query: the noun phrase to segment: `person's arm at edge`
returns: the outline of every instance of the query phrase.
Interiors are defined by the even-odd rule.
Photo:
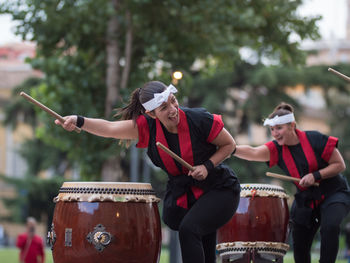
[[[255,147],[254,147],[247,145],[237,145],[236,148],[234,155],[236,157],[250,161],[253,161],[266,162],[270,160],[270,152],[267,146],[266,145],[262,145]]]
[[[91,118],[84,117],[84,123],[81,129],[90,133],[98,136],[119,139],[138,139],[138,129],[136,123],[132,120],[112,121],[108,121],[103,119]],[[65,121],[62,125],[59,120],[54,121],[57,125],[61,125],[65,130],[71,131],[75,128],[78,116],[74,115],[64,117]]]

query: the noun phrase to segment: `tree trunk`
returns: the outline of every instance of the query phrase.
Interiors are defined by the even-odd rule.
[[[109,119],[114,106],[119,96],[120,74],[120,64],[119,66],[120,55],[118,39],[118,33],[120,26],[118,20],[117,14],[114,14],[110,19],[108,23],[107,33],[106,40],[107,38],[106,53],[106,85],[105,114],[105,118]],[[113,156],[104,162],[102,169],[101,174],[102,181],[120,181],[123,175],[123,172],[120,165],[120,160],[119,156]],[[116,12],[117,13],[119,5],[119,0],[111,0],[113,5]]]
[[[121,84],[121,88],[122,90],[127,88],[127,85],[130,72],[131,62],[132,53],[133,35],[133,31],[132,18],[130,13],[127,9],[126,13],[127,29],[126,37],[125,54],[124,53],[125,59],[125,64],[122,75]]]
[[[106,61],[107,66],[106,73],[106,86],[107,90],[106,94],[105,113],[105,117],[108,118],[110,117],[113,107],[119,96],[120,68],[119,62],[120,58],[120,53],[119,49],[118,38],[117,38],[120,25],[119,24],[117,14],[114,14],[110,19],[108,23],[107,33],[106,40],[107,38],[106,55],[107,56]],[[116,11],[118,10],[119,0],[112,0],[113,5]]]

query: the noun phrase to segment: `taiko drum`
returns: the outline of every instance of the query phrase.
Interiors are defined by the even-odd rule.
[[[156,196],[150,184],[144,183],[120,183],[98,182],[65,182],[60,189],[58,196],[54,199],[56,203],[51,230],[48,234],[48,241],[52,248],[53,259],[55,263],[74,263],[78,262],[91,263],[101,262],[106,263],[155,263],[159,261],[161,242],[161,231],[158,204],[159,200]]]
[[[284,244],[287,240],[289,229],[288,225],[289,219],[289,211],[287,201],[288,196],[282,187],[268,184],[242,184],[239,205],[235,214],[230,221],[218,230],[217,240],[218,244],[217,248],[219,252],[225,252],[230,251],[233,253],[235,249],[243,250],[239,247],[244,246],[248,247],[252,245],[275,247],[278,250],[288,249],[288,245]]]

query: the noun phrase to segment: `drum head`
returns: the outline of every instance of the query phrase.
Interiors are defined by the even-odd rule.
[[[288,198],[288,196],[285,191],[283,187],[275,185],[265,184],[241,184],[241,191],[240,196],[243,197],[258,196],[267,197],[271,197]]]
[[[64,182],[61,188],[60,188],[58,196],[54,198],[54,202],[65,201],[69,202],[76,201],[99,202],[109,201],[116,202],[158,202],[161,200],[156,197],[154,190],[152,188],[151,184],[147,183],[115,182]]]

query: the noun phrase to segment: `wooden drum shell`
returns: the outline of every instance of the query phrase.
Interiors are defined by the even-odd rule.
[[[54,212],[52,232],[55,237],[52,247],[53,258],[55,263],[74,263],[78,262],[91,263],[99,262],[108,263],[155,263],[159,261],[161,242],[161,230],[160,219],[157,202],[149,201],[140,202],[135,200],[135,196],[129,195],[125,199],[126,195],[114,195],[114,201],[89,202],[83,198],[78,202],[74,196],[74,201],[62,201],[66,196],[60,192]],[[96,249],[94,243],[89,242],[88,237],[89,233],[94,233],[95,226],[102,226],[111,236],[110,243],[101,250]],[[122,185],[122,188],[129,188],[129,186]],[[129,197],[132,201],[124,201]],[[67,243],[67,235],[71,235],[70,236]],[[145,196],[139,196],[141,200]],[[94,235],[96,240],[98,235]]]
[[[287,241],[289,229],[288,230],[289,212],[286,195],[276,194],[269,195],[268,192],[265,197],[258,194],[260,193],[248,195],[241,193],[240,202],[236,212],[230,221],[218,230],[218,243],[237,242],[235,241],[246,242],[248,241],[253,242],[259,241],[270,242],[279,242],[284,243]]]

